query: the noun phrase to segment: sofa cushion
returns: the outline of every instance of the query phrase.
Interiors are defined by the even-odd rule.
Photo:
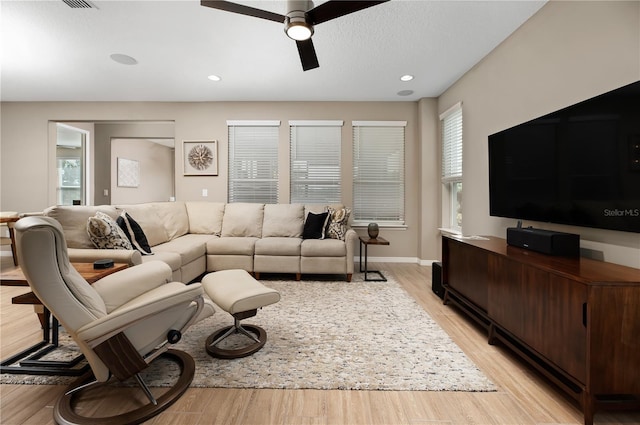
[[[156,251],[153,256],[142,256],[142,263],[159,260],[169,265],[172,271],[177,271],[181,269],[182,265],[182,259],[180,254],[175,252],[165,251]]]
[[[176,201],[178,202],[154,202],[152,205],[164,226],[169,240],[171,240],[189,233],[189,221],[186,207],[184,202]]]
[[[187,202],[185,203],[187,211],[189,224],[189,233],[194,234],[206,234],[220,236],[222,231],[222,225],[225,208],[225,203],[205,202]]]
[[[152,255],[152,252],[145,234],[140,226],[126,211],[122,211],[118,217],[116,222],[131,243],[134,249],[138,250],[143,255]]]
[[[311,239],[303,240],[301,246],[301,257],[342,257],[346,255],[346,243],[340,240],[327,238],[322,240],[318,239]]]
[[[118,214],[117,209],[113,206],[105,205],[103,206],[56,206],[50,207],[44,210],[44,215],[56,219],[61,225],[69,248],[75,248],[96,249],[91,240],[87,232],[87,220],[95,215],[98,210],[108,215],[115,220]]]
[[[187,264],[195,260],[200,257],[204,257],[206,250],[206,243],[211,236],[209,235],[193,235],[187,234],[167,242],[154,247],[154,252],[174,252],[180,255],[182,265]]]
[[[86,228],[90,239],[95,247],[99,249],[115,249],[132,250],[133,248],[127,237],[115,221],[107,214],[97,211],[94,217],[90,217],[87,221]]]
[[[253,256],[256,242],[258,241],[258,238],[252,237],[230,237],[216,238],[214,237],[209,240],[206,245],[206,253],[212,255],[238,255]]]
[[[145,203],[143,204],[134,204],[117,206],[121,210],[125,210],[132,217],[136,220],[143,230],[151,247],[164,243],[170,240],[163,222],[162,219],[158,213],[157,203]]]
[[[327,237],[335,239],[344,240],[346,233],[349,228],[348,226],[348,222],[351,210],[348,208],[343,208],[335,209],[329,206],[328,210],[329,214],[329,221],[326,233]]]
[[[301,246],[302,240],[298,238],[282,237],[272,237],[268,238],[263,238],[256,241],[255,248],[255,255],[276,256],[299,256],[301,252]]]
[[[306,219],[304,226],[302,238],[305,239],[325,239],[325,232],[329,218],[329,213],[327,212],[316,214],[310,211]]]
[[[302,234],[304,223],[304,208],[302,204],[266,204],[264,207],[264,216],[262,232],[262,237],[289,237],[300,238]]]
[[[222,237],[249,237],[260,238],[262,235],[262,226],[264,214],[264,204],[244,203],[230,203],[226,205],[222,225]]]

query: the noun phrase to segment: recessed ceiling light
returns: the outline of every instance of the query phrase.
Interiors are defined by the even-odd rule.
[[[403,90],[396,93],[400,96],[408,96],[413,94],[415,92],[412,90]]]
[[[415,77],[412,75],[407,74],[400,77],[400,80],[405,82],[410,81]]]
[[[130,56],[123,54],[113,54],[109,57],[113,60],[118,63],[126,65],[134,65],[138,63],[138,61],[134,58]]]
[[[213,75],[209,75],[207,78],[212,81],[220,81],[221,79],[221,77],[211,74]]]

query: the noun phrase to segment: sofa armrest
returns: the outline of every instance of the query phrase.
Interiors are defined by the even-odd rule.
[[[203,290],[201,284],[186,285],[179,282],[169,282],[139,296],[108,314],[78,329],[77,334],[80,339],[85,340],[90,347],[94,347],[114,335],[144,320],[154,316],[160,316],[175,307],[193,302],[203,298]]]
[[[135,250],[98,249],[76,248],[68,248],[67,251],[71,262],[85,263],[92,263],[97,260],[104,259],[113,259],[115,263],[125,263],[131,266],[142,264],[142,257],[139,251]]]
[[[345,234],[346,254],[347,274],[353,274],[354,270],[355,249],[356,243],[358,240],[358,235],[354,229],[349,228]]]

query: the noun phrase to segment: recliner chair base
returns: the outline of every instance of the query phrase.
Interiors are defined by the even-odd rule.
[[[177,401],[188,388],[193,379],[195,372],[195,362],[189,354],[177,350],[169,349],[160,357],[168,357],[179,365],[181,372],[180,376],[174,385],[160,396],[156,398],[157,404],[150,402],[134,410],[108,417],[84,417],[74,410],[79,397],[89,388],[74,391],[79,387],[87,384],[94,378],[92,372],[88,372],[79,378],[69,386],[57,401],[54,407],[54,420],[60,425],[83,424],[108,425],[115,424],[139,424],[146,421],[160,413]]]

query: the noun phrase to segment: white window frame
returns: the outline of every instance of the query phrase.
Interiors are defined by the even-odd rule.
[[[353,121],[353,226],[364,226],[371,222],[376,222],[381,227],[405,227],[405,188],[406,178],[405,174],[406,164],[405,152],[406,148],[406,121]]]
[[[231,120],[227,122],[229,139],[228,185],[227,202],[278,203],[279,195],[278,164],[279,129],[280,121],[276,120]],[[253,186],[257,186],[254,190]]]
[[[342,128],[345,123],[341,120],[298,120],[289,122],[290,130],[290,202],[307,204],[320,203],[337,204],[342,202],[341,179],[341,166]],[[315,197],[312,192],[318,193]]]
[[[463,119],[462,102],[458,102],[440,115],[442,152],[441,171],[441,179],[443,187],[442,208],[442,224],[443,228],[448,229],[456,233],[462,233],[462,199],[463,177]]]

